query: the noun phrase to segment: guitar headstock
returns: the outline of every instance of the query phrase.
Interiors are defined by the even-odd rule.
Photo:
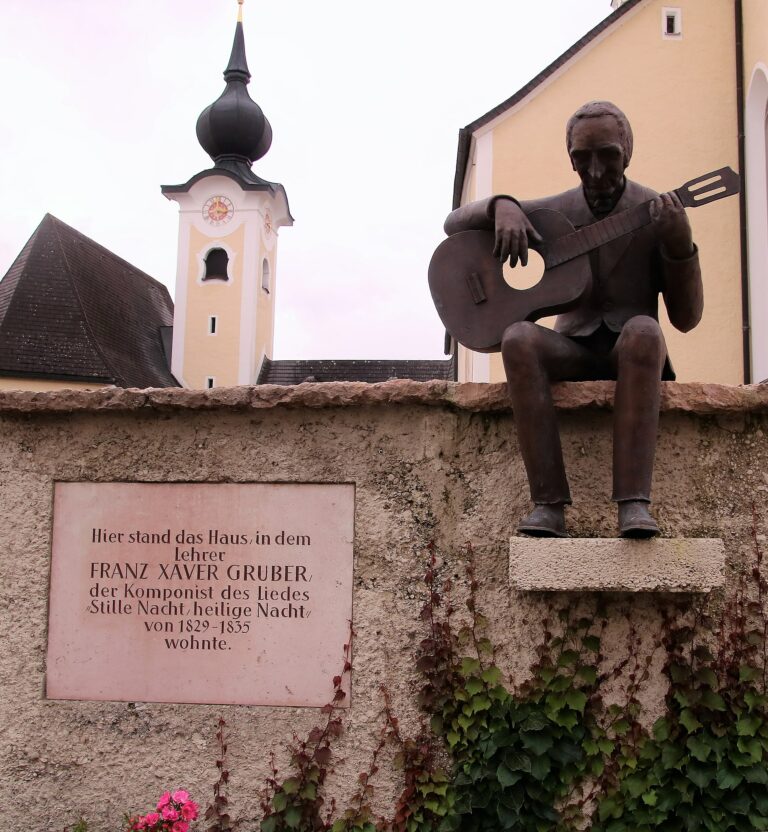
[[[740,177],[731,167],[725,167],[691,180],[687,182],[675,191],[685,207],[697,207],[722,198],[739,193],[740,187]]]

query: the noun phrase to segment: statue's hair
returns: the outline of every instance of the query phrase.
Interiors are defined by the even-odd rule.
[[[570,154],[572,134],[576,124],[583,119],[611,116],[616,120],[619,128],[619,137],[625,156],[625,163],[628,164],[631,158],[633,149],[633,133],[626,115],[615,105],[608,101],[591,101],[581,106],[569,119],[566,128],[567,149]]]

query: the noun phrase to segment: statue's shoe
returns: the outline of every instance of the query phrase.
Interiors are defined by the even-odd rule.
[[[568,537],[565,526],[565,513],[563,504],[536,504],[532,512],[521,521],[518,526],[518,532],[537,537]]]
[[[646,501],[629,500],[618,503],[618,520],[620,537],[627,538],[644,539],[659,535],[660,531],[656,522],[649,512]]]

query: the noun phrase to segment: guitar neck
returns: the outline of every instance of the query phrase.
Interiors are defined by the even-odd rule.
[[[650,200],[613,216],[607,217],[595,223],[581,228],[554,241],[547,247],[543,257],[546,268],[551,268],[574,259],[614,240],[638,230],[651,222],[649,207]]]

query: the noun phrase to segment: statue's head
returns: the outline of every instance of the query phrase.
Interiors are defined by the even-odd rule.
[[[582,106],[569,119],[566,129],[567,147],[573,168],[579,175],[590,207],[597,212],[606,213],[612,210],[622,193],[624,184],[624,172],[631,158],[633,146],[632,130],[624,113],[609,101],[593,101]]]

